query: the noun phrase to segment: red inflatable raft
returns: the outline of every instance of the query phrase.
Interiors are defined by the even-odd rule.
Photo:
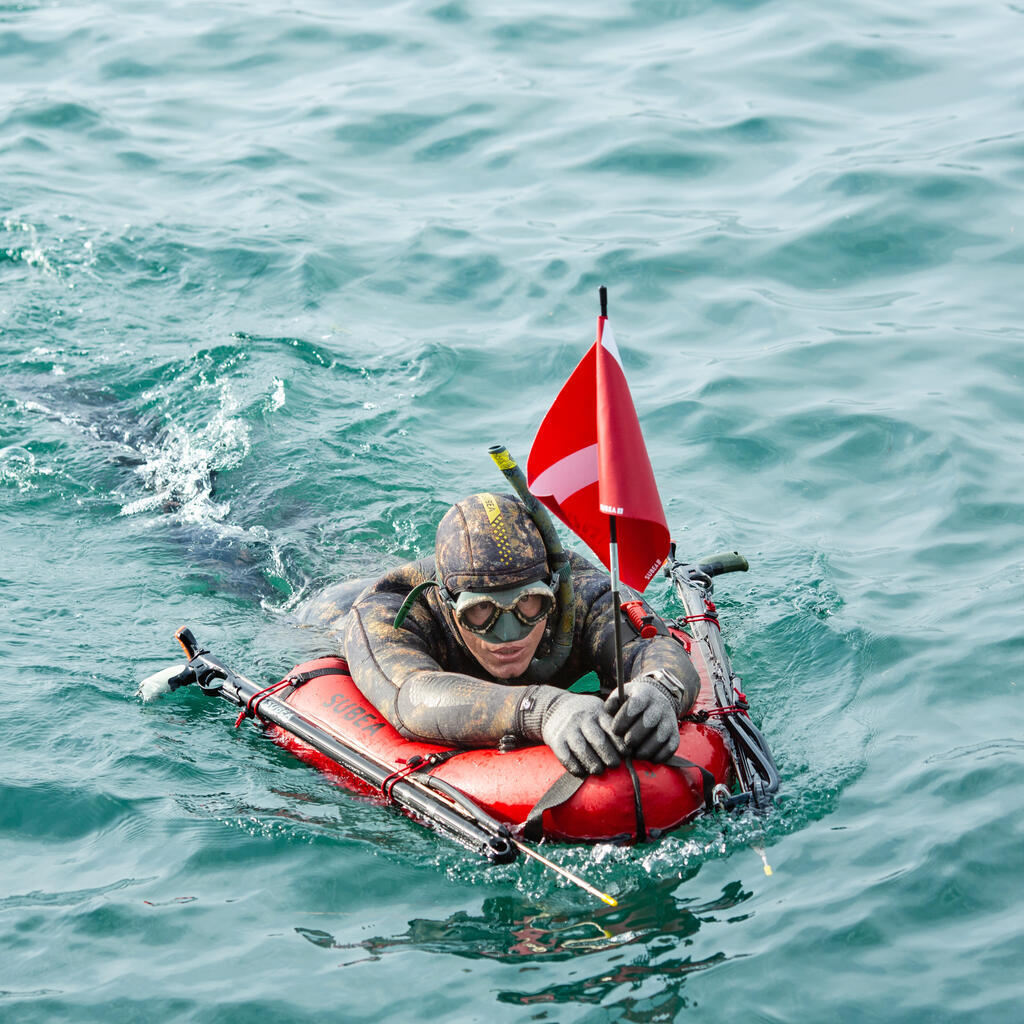
[[[547,746],[503,752],[492,749],[455,749],[403,740],[355,686],[341,657],[326,657],[300,665],[284,679],[265,687],[236,672],[202,647],[186,626],[175,633],[190,661],[156,674],[141,685],[148,696],[195,684],[204,695],[223,699],[241,710],[235,726],[248,717],[264,724],[277,742],[356,792],[373,795],[498,864],[512,861],[520,851],[544,860],[520,840],[545,837],[571,841],[645,841],[675,829],[706,808],[769,810],[781,778],[765,739],[750,718],[720,634],[717,611],[711,599],[713,576],[748,568],[742,556],[730,551],[689,565],[676,561],[673,545],[666,571],[687,614],[667,626],[687,650],[702,679],[699,699],[680,727],[677,754],[668,764],[633,763],[582,780],[567,774]],[[608,902],[610,898],[573,876],[566,876]]]
[[[447,753],[451,748],[404,739],[363,696],[348,674],[346,663],[341,658],[323,658],[296,666],[290,678],[316,674],[287,697],[287,704],[340,742],[390,766],[398,779],[431,755]],[[491,815],[515,829],[525,824],[532,808],[566,772],[549,747],[541,745],[502,752],[495,749],[464,749],[421,769],[450,784]],[[543,812],[542,835],[559,840],[600,842],[635,837],[637,828],[637,812],[633,781],[624,765],[587,779],[567,801]],[[705,777],[698,768],[635,762],[643,819],[651,839],[680,826],[705,808]],[[701,691],[693,712],[712,712],[709,720],[681,722],[677,757],[706,770],[720,785],[732,786],[732,761],[724,733],[715,722],[716,703],[701,645],[679,632],[701,676]],[[271,725],[270,732],[277,742],[356,792],[387,796],[279,725]]]

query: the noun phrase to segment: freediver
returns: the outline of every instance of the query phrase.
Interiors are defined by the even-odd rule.
[[[678,718],[689,711],[699,692],[699,676],[683,647],[663,627],[651,638],[631,633],[623,644],[624,702],[616,691],[614,609],[609,576],[576,553],[567,554],[572,592],[563,589],[540,528],[518,497],[480,493],[460,501],[447,512],[437,528],[434,557],[401,565],[365,587],[346,582],[328,588],[304,607],[303,624],[323,626],[341,638],[354,684],[405,738],[463,747],[513,747],[545,743],[569,772],[581,778],[617,766],[624,757],[656,762],[668,761],[679,746]],[[589,672],[597,673],[601,695],[569,692],[568,687]],[[566,618],[558,603],[569,592],[573,615]]]

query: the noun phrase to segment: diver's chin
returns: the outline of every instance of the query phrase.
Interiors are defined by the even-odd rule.
[[[486,668],[493,677],[501,679],[518,677],[524,673],[529,664],[529,652],[525,645],[518,644],[496,647],[486,652]]]

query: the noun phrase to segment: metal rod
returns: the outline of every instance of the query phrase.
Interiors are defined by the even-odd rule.
[[[615,653],[616,682],[620,705],[624,702],[624,670],[622,652],[621,606],[620,598],[618,552],[616,516],[609,514],[609,563],[614,613],[614,631]]]
[[[584,890],[600,899],[608,905],[614,907],[618,906],[618,901],[609,895],[603,892],[570,871],[545,857],[535,850],[513,837],[511,842],[523,853],[528,857],[534,859]]]
[[[707,602],[711,595],[713,586],[710,576],[718,573],[747,570],[746,560],[733,551],[690,565],[675,562],[670,565],[669,572],[677,594],[686,610],[694,640],[700,645],[712,679],[716,702],[719,707],[731,707],[736,701],[734,678],[729,658],[719,628],[707,620],[708,611]],[[748,717],[741,715],[726,715],[723,721],[736,774],[743,792],[749,794],[753,806],[760,810],[766,809],[779,786],[779,774],[766,740]],[[694,571],[704,576],[704,580],[693,575]],[[709,567],[714,572],[704,573]]]

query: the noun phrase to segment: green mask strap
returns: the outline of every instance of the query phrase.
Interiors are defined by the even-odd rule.
[[[439,586],[438,580],[430,579],[414,587],[407,596],[400,608],[394,620],[393,625],[396,629],[401,627],[410,609],[422,592],[432,586]]]

